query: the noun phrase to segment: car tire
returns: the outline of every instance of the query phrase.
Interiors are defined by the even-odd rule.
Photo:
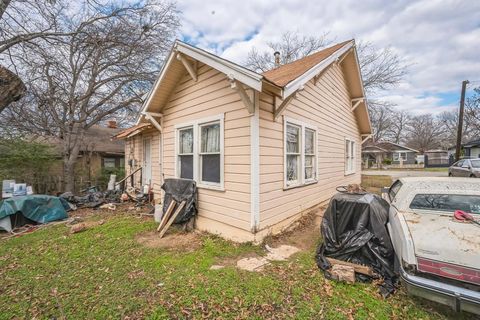
[[[473,173],[472,175],[471,173],[470,178],[475,178],[476,177]]]
[[[449,177],[452,177],[453,175],[450,171],[448,174]]]

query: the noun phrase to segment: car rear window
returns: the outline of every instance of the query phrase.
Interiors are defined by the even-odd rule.
[[[472,167],[476,168],[480,168],[480,159],[478,160],[473,160],[469,161],[471,162]]]
[[[417,194],[412,201],[410,205],[410,209],[416,209],[453,212],[456,210],[461,210],[470,213],[476,214],[480,214],[480,195],[471,195],[437,194]]]

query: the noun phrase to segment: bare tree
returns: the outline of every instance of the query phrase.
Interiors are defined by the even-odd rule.
[[[474,92],[472,96],[471,96],[466,99],[465,110],[466,110],[465,115],[465,122],[469,123],[471,131],[471,135],[480,136],[480,87],[476,87],[478,88],[474,88]]]
[[[378,49],[372,43],[357,43],[357,48],[365,90],[370,94],[378,90],[384,90],[395,86],[401,81],[407,72],[407,66],[403,60],[390,48]],[[302,35],[297,32],[285,32],[279,41],[266,43],[270,50],[259,51],[255,46],[250,51],[244,64],[246,67],[258,72],[264,72],[274,68],[273,52],[278,51],[281,53],[281,64],[285,64],[306,56],[319,50],[332,42],[327,39],[328,33],[324,33],[319,36],[313,37],[307,37]]]
[[[52,39],[47,43],[22,43],[9,53],[9,57],[15,65],[21,66],[22,75],[27,81],[29,93],[26,99],[12,107],[5,109],[3,120],[19,130],[37,135],[54,136],[62,141],[63,151],[64,173],[67,191],[74,191],[74,168],[87,129],[117,114],[136,113],[142,101],[142,96],[150,89],[161,63],[170,47],[179,23],[175,4],[152,0],[142,2],[122,3],[122,5],[100,3],[78,13],[71,10],[62,9],[61,13],[64,18],[57,21],[62,29],[68,32],[69,36]],[[64,3],[58,1],[55,5],[65,8]]]
[[[429,114],[425,114],[423,115],[413,116],[410,121],[408,130],[407,139],[407,145],[421,152],[424,152],[428,150],[437,148],[441,146],[442,137],[444,133],[444,129],[439,122],[433,115]]]
[[[392,123],[392,118],[393,112],[391,108],[393,104],[386,103],[386,102],[373,100],[369,102],[370,119],[373,131],[373,135],[372,137],[375,142],[383,140],[386,136]]]
[[[391,110],[390,124],[388,128],[385,133],[386,139],[397,144],[404,142],[409,124],[410,126],[411,117],[410,113],[404,110]]]
[[[21,43],[52,39],[53,38],[66,35],[65,31],[58,28],[59,24],[57,22],[60,13],[59,6],[53,6],[55,0],[0,0],[0,54],[4,53],[8,53],[11,48]],[[12,102],[21,98],[25,93],[25,85],[15,72],[11,71],[0,65],[0,112]]]
[[[0,19],[1,19],[5,11],[9,5],[11,1],[12,0],[0,0]]]
[[[280,64],[285,64],[296,60],[311,54],[328,45],[329,41],[327,41],[327,32],[319,36],[312,36],[308,37],[295,32],[286,31],[288,32],[283,33],[280,41],[275,42],[271,41],[266,44],[272,49],[270,50],[260,52],[255,47],[249,52],[245,63],[246,67],[257,72],[264,72],[274,68],[275,66],[273,58],[273,54],[276,50],[281,53],[280,60]]]

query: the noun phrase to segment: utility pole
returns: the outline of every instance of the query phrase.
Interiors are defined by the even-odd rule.
[[[460,159],[460,155],[462,139],[463,122],[464,114],[464,107],[465,99],[466,87],[469,82],[468,80],[464,80],[462,83],[461,96],[460,103],[460,107],[458,119],[457,137],[456,150],[455,157],[455,161],[457,161]]]

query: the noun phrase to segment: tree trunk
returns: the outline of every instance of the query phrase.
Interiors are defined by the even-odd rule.
[[[83,138],[83,134],[78,128],[74,128],[74,132],[70,133],[68,138],[65,138],[64,143],[65,143],[64,150],[64,174],[65,188],[65,192],[75,192],[75,165],[78,159]]]
[[[26,88],[21,79],[15,74],[9,70],[2,66],[0,66],[0,113],[11,103],[20,99],[25,94]]]

